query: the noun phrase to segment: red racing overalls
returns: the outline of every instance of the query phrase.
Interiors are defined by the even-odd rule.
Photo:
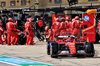
[[[34,36],[32,28],[33,26],[34,25],[30,22],[28,22],[27,25],[29,27],[26,28],[28,32],[26,45],[32,45],[30,44],[34,45],[35,43],[33,41]]]
[[[17,29],[16,28],[14,25],[13,32],[11,42],[11,43],[15,45],[20,45],[17,43],[18,39],[18,33],[16,33],[21,31]],[[15,41],[15,42],[14,43],[14,41]]]
[[[49,29],[47,33],[47,37],[46,37],[49,41],[53,41],[53,36],[52,29]]]
[[[2,35],[3,30],[4,31],[2,27],[0,25],[0,39],[1,45],[3,45],[2,36],[1,38]]]
[[[61,22],[60,25],[60,35],[67,35],[69,33],[65,30],[68,29],[68,23],[66,22]]]
[[[56,36],[60,35],[59,31],[60,33],[60,23],[58,22],[54,22],[52,25],[51,30],[52,28],[53,35],[53,39],[54,41],[57,40],[54,36]]]
[[[17,26],[17,23],[9,22],[6,24],[7,32],[7,45],[10,45],[10,41],[12,35],[13,37],[13,29],[16,24]]]
[[[100,34],[100,19],[98,22],[98,28],[97,26],[98,30],[99,36]]]
[[[72,33],[72,35],[78,35],[79,41],[80,39],[80,32],[82,24],[82,22],[78,20],[75,20],[73,23],[73,27],[74,29]]]

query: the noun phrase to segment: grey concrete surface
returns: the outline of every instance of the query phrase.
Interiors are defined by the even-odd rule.
[[[57,58],[51,58],[48,54],[47,56],[46,49],[46,42],[39,42],[37,39],[37,38],[34,39],[36,43],[37,44],[28,46],[24,45],[16,45],[12,46],[2,45],[4,46],[0,45],[0,55],[7,55],[8,56],[21,58],[30,60],[42,62],[55,65],[56,66],[100,66],[100,44],[94,44],[95,48],[95,56],[93,58],[85,57],[79,57],[81,58],[73,57],[65,57],[61,56]]]
[[[16,66],[14,65],[13,65],[5,63],[0,62],[0,66]]]

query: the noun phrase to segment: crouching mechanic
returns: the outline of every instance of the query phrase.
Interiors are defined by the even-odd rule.
[[[3,33],[3,41],[6,45],[7,39],[7,32],[5,30]]]
[[[79,41],[80,39],[80,35],[81,37],[80,31],[83,23],[80,21],[78,16],[76,16],[75,18],[75,22],[74,20],[73,22],[72,26],[73,24],[73,29],[74,29],[72,33],[72,35],[78,35]]]
[[[26,45],[34,45],[35,44],[33,40],[34,36],[32,28],[33,26],[34,28],[35,24],[32,24],[33,18],[29,18],[29,22],[27,24],[26,32],[27,36],[27,40]]]
[[[52,29],[48,29],[48,30],[47,34],[46,39],[48,39],[47,42],[47,47],[48,51],[47,49],[47,54],[50,55],[50,51],[49,53],[50,49],[50,42],[54,41],[53,40],[53,36]]]
[[[3,30],[4,31],[2,27],[2,22],[0,20],[0,39],[1,45],[3,45],[2,36],[1,38],[2,35]]]

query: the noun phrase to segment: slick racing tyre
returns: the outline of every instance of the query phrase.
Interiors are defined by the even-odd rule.
[[[58,55],[58,44],[55,42],[50,42],[50,54],[51,58],[57,58],[58,57],[57,53]]]
[[[24,45],[26,42],[26,38],[28,37],[23,37],[26,35],[22,34],[20,35],[19,36],[18,42],[20,45]]]
[[[90,57],[93,57],[95,53],[93,43],[91,42],[86,42],[85,45],[85,52],[91,54],[86,56]]]

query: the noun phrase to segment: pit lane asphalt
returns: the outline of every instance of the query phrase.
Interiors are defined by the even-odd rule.
[[[87,57],[69,57],[61,56],[57,58],[52,58],[48,55],[46,53],[46,42],[39,42],[37,38],[34,39],[36,44],[34,45],[27,46],[25,45],[16,45],[12,46],[2,45],[4,46],[0,45],[0,55],[4,55],[14,57],[25,59],[36,61],[45,63],[52,64],[56,66],[100,66],[100,44],[94,44],[95,50],[95,56],[93,58],[89,57],[91,58]],[[2,65],[5,63],[0,63],[0,66],[5,66],[7,65]],[[10,66],[9,64],[8,66]]]
[[[13,65],[5,63],[0,62],[0,66],[16,66],[14,65]]]

